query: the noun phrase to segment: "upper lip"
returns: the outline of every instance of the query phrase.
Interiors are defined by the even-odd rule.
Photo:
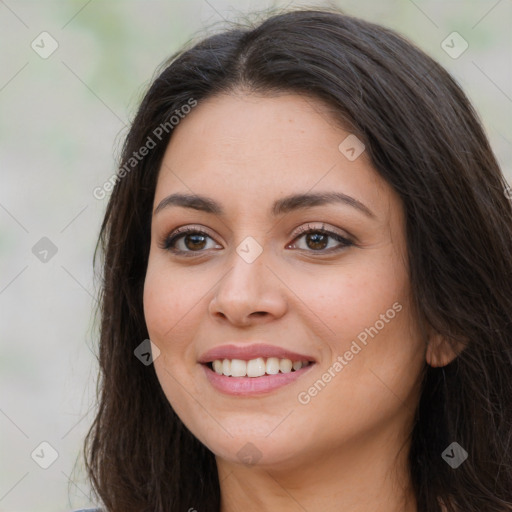
[[[277,346],[266,344],[239,345],[229,344],[213,348],[202,354],[198,361],[200,363],[209,363],[215,360],[230,359],[236,359],[247,360],[255,359],[260,357],[264,358],[275,357],[282,359],[286,358],[295,361],[306,361],[315,362],[314,358],[304,354],[300,354]]]

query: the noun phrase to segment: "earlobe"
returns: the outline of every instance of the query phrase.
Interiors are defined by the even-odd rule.
[[[462,343],[454,341],[450,343],[446,338],[439,334],[435,334],[430,337],[428,342],[426,354],[426,362],[433,367],[443,367],[449,364],[461,353],[464,348]]]

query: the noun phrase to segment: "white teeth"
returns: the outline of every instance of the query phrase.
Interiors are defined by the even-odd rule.
[[[261,376],[265,374],[266,368],[265,360],[262,358],[257,358],[247,362],[247,377],[257,377]]]
[[[289,359],[282,359],[279,364],[279,368],[282,373],[287,373],[291,372],[292,368],[292,361]]]
[[[220,360],[217,360],[213,361],[213,369],[216,373],[221,374],[223,373],[223,362]],[[229,361],[228,362],[229,364]]]
[[[246,361],[237,359],[233,359],[232,361],[231,359],[231,375],[234,377],[242,377],[247,375],[247,365]]]
[[[231,376],[231,361],[226,359],[225,358],[222,362],[222,373],[227,376]]]
[[[310,365],[308,361],[292,361],[286,358],[282,359],[271,357],[266,359],[261,357],[247,361],[238,359],[228,360],[230,359],[216,360],[212,362],[213,369],[217,374],[221,375],[237,377],[259,377],[265,375],[275,375],[279,373],[290,373],[292,369],[296,371],[306,366]]]
[[[279,373],[279,369],[280,365],[279,359],[274,357],[272,357],[267,359],[266,366],[266,373],[272,375]]]

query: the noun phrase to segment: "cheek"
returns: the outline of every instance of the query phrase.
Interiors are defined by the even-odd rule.
[[[408,280],[405,268],[399,268],[391,254],[384,254],[388,251],[375,251],[367,255],[362,253],[338,266],[317,267],[314,278],[308,272],[297,273],[294,279],[294,292],[303,302],[304,315],[311,318],[312,311],[318,320],[321,336],[338,350],[344,350],[354,337],[376,323],[381,327],[381,314],[385,319],[398,317],[397,309],[401,306],[405,309],[408,286]],[[393,305],[397,302],[401,304],[393,309]]]
[[[309,418],[309,427],[312,432],[322,431],[332,446],[386,425],[395,424],[396,418],[405,418],[409,411],[413,411],[418,397],[421,371],[424,366],[421,341],[411,326],[410,310],[404,296],[399,298],[395,295],[370,305],[363,301],[368,308],[361,309],[349,301],[345,303],[348,310],[340,313],[338,324],[333,324],[337,334],[332,337],[330,361],[326,361],[315,377],[306,382],[297,397],[302,412]],[[349,312],[354,313],[352,319]]]
[[[144,287],[143,305],[146,323],[150,339],[160,350],[160,356],[154,360],[154,368],[159,382],[169,402],[180,418],[191,418],[194,410],[189,393],[196,397],[199,393],[194,388],[194,374],[196,362],[196,355],[191,341],[200,319],[200,305],[201,291],[192,285],[189,278],[177,272],[171,272],[166,262],[150,256]]]
[[[183,273],[169,271],[168,264],[157,257],[152,258],[151,254],[145,280],[143,301],[145,320],[151,340],[157,344],[162,352],[166,357],[185,348],[184,342],[189,339],[193,331],[194,322],[200,306],[201,290],[194,286],[194,278]]]
[[[162,338],[165,331],[171,327],[173,318],[169,318],[169,312],[176,312],[176,309],[179,305],[176,295],[168,285],[165,278],[165,274],[160,275],[150,264],[145,278],[143,302],[145,318],[149,334],[151,339],[156,342]]]
[[[413,386],[424,363],[424,346],[412,313],[409,291],[409,282],[407,270],[393,246],[389,245],[364,254],[359,253],[357,258],[346,262],[342,267],[320,269],[314,280],[306,274],[297,281],[297,295],[307,298],[305,302],[308,310],[314,312],[321,330],[314,329],[314,334],[328,345],[330,354],[324,360],[322,371],[330,371],[340,378],[333,379],[336,383],[330,387],[334,394],[331,398],[337,400],[339,396],[357,396],[366,403],[366,398],[383,400],[379,393],[390,394],[385,385],[399,394]],[[342,372],[331,368],[339,355],[344,358]],[[337,386],[341,386],[341,395],[334,391]]]

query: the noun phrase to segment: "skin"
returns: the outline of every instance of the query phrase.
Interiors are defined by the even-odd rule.
[[[175,128],[162,163],[155,192],[154,210],[167,195],[178,192],[206,195],[223,205],[225,217],[174,205],[153,214],[150,252],[144,291],[144,310],[150,338],[162,351],[154,363],[158,379],[173,408],[190,431],[216,455],[221,491],[221,511],[348,511],[413,512],[417,510],[407,471],[408,434],[419,395],[419,385],[426,360],[434,365],[446,364],[451,357],[439,338],[420,329],[412,309],[407,266],[404,214],[399,196],[373,169],[366,152],[351,162],[337,147],[350,134],[335,123],[325,106],[317,100],[289,93],[264,97],[245,91],[205,99]],[[261,341],[313,356],[318,363],[299,380],[259,397],[237,397],[219,393],[209,384],[198,358],[210,348],[229,343],[250,344]],[[269,213],[272,202],[290,194],[333,190],[354,197],[374,213],[373,218],[346,204],[336,203],[292,211],[275,218]],[[306,391],[344,354],[364,329],[373,326],[397,302],[402,308],[306,405],[298,402],[298,394]],[[201,227],[209,232],[204,240],[180,238],[176,246],[193,256],[179,256],[161,247],[162,241],[179,226]],[[331,237],[319,245],[295,234],[300,226],[319,228],[324,227],[351,239],[355,245],[344,247]],[[235,249],[250,235],[264,250],[252,264],[240,257]],[[258,462],[246,465],[236,453],[250,442],[257,448],[248,448]]]

